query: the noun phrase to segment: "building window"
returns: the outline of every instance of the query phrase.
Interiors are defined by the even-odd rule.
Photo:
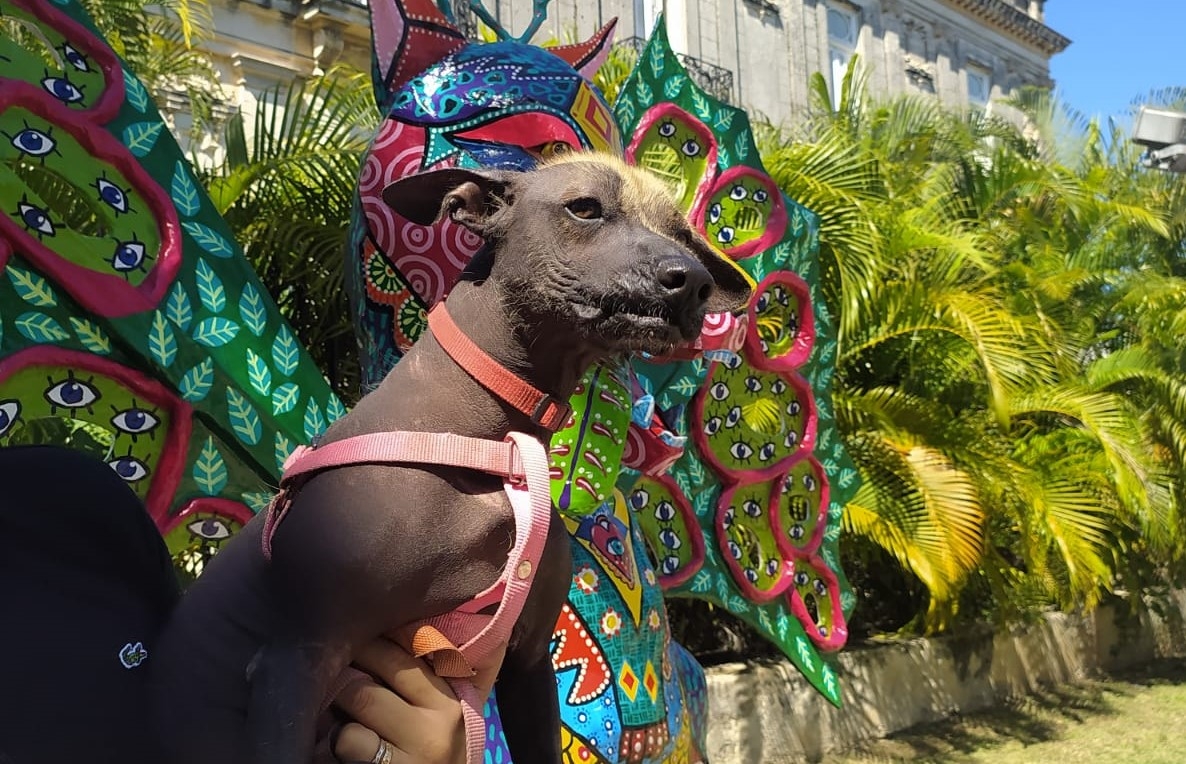
[[[663,9],[662,0],[634,0],[635,35],[644,39],[649,39],[659,15]]]
[[[830,4],[827,8],[827,24],[833,107],[839,108],[841,87],[849,62],[855,53],[860,27],[859,17],[856,11],[848,7]]]
[[[969,65],[966,70],[967,89],[969,103],[976,107],[983,108],[987,106],[991,96],[991,74],[986,70],[976,66]]]

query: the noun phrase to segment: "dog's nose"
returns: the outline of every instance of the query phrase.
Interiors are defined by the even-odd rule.
[[[713,288],[713,280],[708,271],[696,261],[685,256],[676,256],[663,259],[658,265],[657,278],[659,283],[668,293],[668,299],[688,311],[700,311],[711,295]]]

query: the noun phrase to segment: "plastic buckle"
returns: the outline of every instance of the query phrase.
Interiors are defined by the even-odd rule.
[[[566,401],[560,401],[549,395],[544,395],[537,404],[531,416],[532,422],[545,428],[552,432],[556,432],[564,427],[573,412],[571,405]],[[547,416],[551,410],[551,417]],[[549,417],[546,422],[544,417]]]
[[[518,452],[518,447],[513,440],[508,440],[508,463],[506,472],[507,480],[511,485],[518,486],[525,485],[527,481],[526,472],[526,468],[521,458],[516,465],[516,455]]]

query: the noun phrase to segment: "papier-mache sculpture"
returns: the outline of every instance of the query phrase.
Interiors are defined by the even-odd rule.
[[[612,111],[590,81],[611,45],[612,23],[584,43],[544,50],[512,37],[483,13],[501,40],[474,43],[430,0],[371,0],[376,97],[386,117],[363,163],[347,268],[366,382],[376,383],[424,329],[425,311],[444,296],[482,241],[447,221],[425,227],[402,220],[378,200],[382,186],[405,175],[447,165],[528,169],[540,158],[568,150],[613,151],[666,177],[696,226],[760,284],[745,317],[711,316],[699,341],[674,357],[640,359],[590,372],[573,400],[574,420],[553,439],[553,497],[571,534],[574,563],[570,596],[557,622],[553,646],[567,762],[683,762],[703,759],[707,700],[702,668],[669,636],[664,597],[700,597],[746,620],[779,647],[830,700],[839,703],[838,680],[820,654],[843,646],[852,598],[839,567],[837,545],[841,508],[856,487],[856,475],[836,434],[828,404],[836,334],[819,292],[815,217],[781,193],[761,167],[746,115],[700,91],[668,46],[660,23]],[[53,441],[98,450],[143,499],[175,556],[218,545],[267,504],[285,458],[344,412],[213,209],[145,89],[98,36],[75,0],[0,0],[7,33],[0,38],[0,175],[0,444]],[[489,762],[509,762],[493,700],[487,707]],[[546,2],[535,1],[537,28]]]
[[[367,383],[376,384],[423,330],[426,310],[439,301],[483,242],[448,221],[425,227],[401,219],[381,203],[380,190],[397,177],[450,165],[524,169],[558,151],[616,151],[666,177],[700,232],[761,282],[745,317],[711,316],[698,343],[675,358],[649,358],[591,371],[572,400],[574,418],[552,441],[553,497],[573,537],[574,579],[553,643],[567,754],[572,762],[696,761],[703,755],[706,699],[702,669],[669,635],[663,595],[703,598],[743,618],[777,644],[831,701],[839,702],[838,680],[818,653],[842,647],[852,598],[839,567],[837,545],[842,506],[856,488],[856,475],[836,434],[829,406],[836,333],[819,295],[815,216],[785,197],[762,168],[745,113],[713,99],[693,83],[658,27],[619,96],[613,119],[590,79],[608,51],[612,23],[584,43],[542,50],[514,38],[471,2],[501,39],[491,44],[465,40],[446,11],[428,2],[372,1],[376,96],[385,119],[363,163],[350,251],[355,266],[350,285]],[[489,759],[505,762],[507,753],[490,734]],[[486,708],[492,732],[497,732],[497,708]]]
[[[123,66],[75,1],[1,0],[0,16],[6,23],[0,49],[0,301],[0,444],[47,441],[92,444],[143,500],[174,553],[228,537],[268,503],[281,465],[292,449],[317,434],[346,411],[282,317],[194,175],[141,82]]]

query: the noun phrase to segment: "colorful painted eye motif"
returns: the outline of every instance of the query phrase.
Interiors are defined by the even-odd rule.
[[[125,191],[115,184],[105,178],[102,177],[95,180],[93,185],[99,193],[99,200],[106,204],[119,214],[123,214],[129,212],[129,205],[128,198]]]
[[[707,184],[716,166],[717,144],[712,132],[697,118],[672,103],[664,103],[651,107],[641,119],[626,153],[627,159],[631,164],[658,171],[658,175],[670,182],[674,194],[685,212],[691,211],[707,190]]]
[[[772,525],[766,518],[770,484],[763,482],[746,484],[726,489],[721,498],[715,523],[717,538],[725,564],[734,580],[747,596],[760,602],[770,601],[791,586],[787,561],[775,538]]]
[[[117,458],[108,462],[109,466],[114,470],[119,477],[128,483],[135,483],[143,479],[149,475],[149,469],[141,460],[130,454]]]
[[[152,432],[160,423],[160,419],[153,413],[136,407],[132,407],[118,412],[112,417],[111,422],[119,431],[133,436]]]
[[[643,477],[629,498],[630,506],[636,510],[639,524],[655,558],[658,562],[659,582],[666,589],[688,580],[702,565],[704,557],[703,537],[689,503],[670,476]]]
[[[215,515],[210,517],[199,518],[186,523],[186,530],[194,537],[206,542],[220,542],[230,537],[233,532],[230,524]]]
[[[797,557],[795,561],[794,586],[787,595],[792,612],[801,622],[807,634],[821,650],[834,650],[840,648],[847,639],[847,626],[840,603],[838,583],[835,574],[816,557]]]
[[[773,477],[790,460],[814,446],[816,416],[808,383],[799,376],[761,370],[745,365],[733,370],[722,364],[713,363],[710,367],[706,388],[694,398],[693,417],[699,417],[700,426],[691,429],[704,457],[718,472],[737,478],[761,479]]]
[[[10,143],[26,157],[42,158],[56,151],[57,143],[51,135],[52,129],[43,132],[35,128],[26,126],[23,130],[10,137]]]
[[[110,261],[113,268],[118,272],[123,273],[142,269],[148,253],[143,242],[134,241],[118,242]]]
[[[68,43],[63,43],[61,47],[61,51],[67,63],[68,63],[77,70],[83,72],[90,72],[91,70],[89,63],[85,56],[79,52]]]
[[[749,307],[746,331],[746,344],[747,356],[756,367],[772,371],[789,371],[797,368],[807,361],[814,345],[815,331],[813,309],[809,286],[797,275],[788,271],[776,271],[759,284]]]
[[[47,75],[41,82],[43,89],[56,99],[67,105],[78,103],[82,101],[84,97],[82,90],[71,82],[64,76],[60,77]]]
[[[50,386],[42,393],[51,406],[51,413],[56,415],[58,407],[69,410],[86,409],[93,414],[92,406],[101,396],[98,389],[88,382],[76,380],[73,371],[68,371],[67,379],[56,382],[50,379]]]
[[[14,399],[0,401],[0,436],[5,436],[19,419],[21,410],[21,405],[19,401]]]
[[[820,544],[825,525],[829,491],[825,473],[821,464],[813,456],[795,463],[782,478],[776,481],[772,501],[776,509],[775,514],[777,532],[782,536],[784,554],[788,556],[814,552]]]
[[[56,233],[55,225],[48,216],[47,211],[26,201],[21,201],[17,207],[16,214],[24,225],[26,229],[35,234],[41,239],[46,236],[53,237]]]
[[[786,209],[779,189],[768,176],[758,170],[743,166],[735,166],[721,174],[715,181],[700,210],[694,213],[693,220],[703,235],[723,252],[735,260],[757,254],[782,239],[786,226]]]
[[[746,461],[753,455],[754,451],[750,445],[744,442],[738,442],[733,443],[729,450],[730,455],[735,459],[739,461]]]

